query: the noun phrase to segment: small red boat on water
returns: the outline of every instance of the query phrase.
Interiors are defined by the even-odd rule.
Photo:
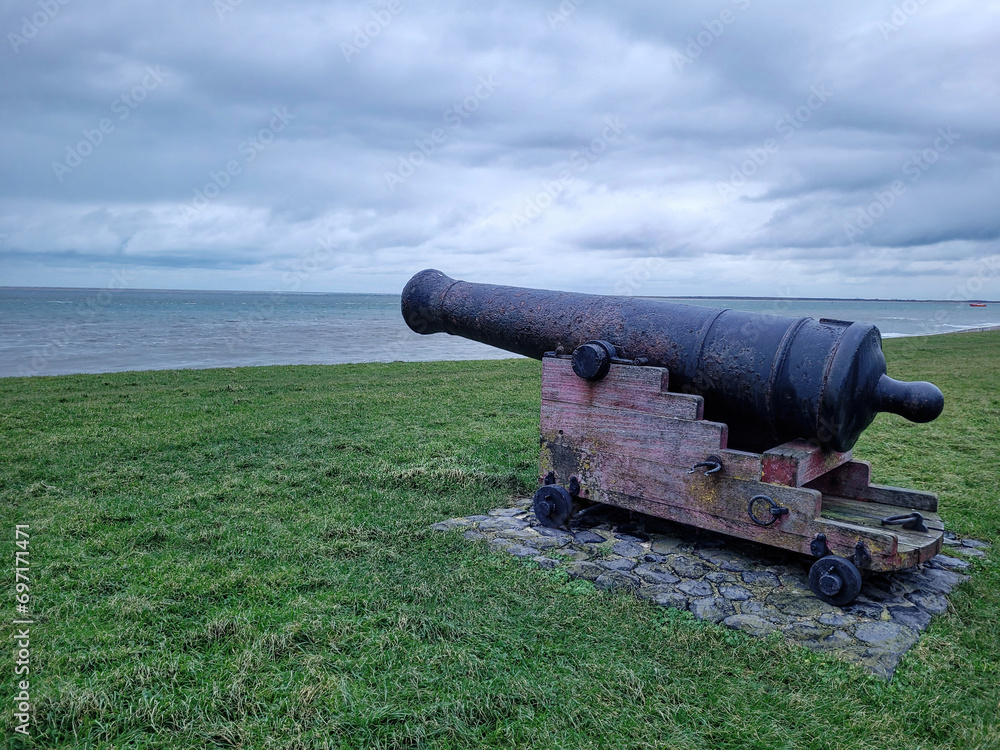
[[[970,303],[968,304],[972,307],[987,307],[987,303]]]

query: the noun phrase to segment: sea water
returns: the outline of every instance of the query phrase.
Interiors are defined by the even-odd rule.
[[[508,358],[510,353],[447,334],[421,336],[409,330],[401,317],[399,295],[118,290],[52,289],[0,288],[0,376],[47,375],[145,370],[269,365]],[[964,302],[933,302],[795,299],[780,300],[712,298],[672,299],[677,302],[796,317],[805,316],[873,322],[885,337],[924,335],[1000,325],[1000,303],[977,309]]]

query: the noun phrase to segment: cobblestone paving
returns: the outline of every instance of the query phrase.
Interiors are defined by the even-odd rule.
[[[600,590],[626,589],[658,605],[691,611],[695,617],[761,637],[778,630],[795,643],[857,663],[889,679],[903,654],[916,642],[933,617],[948,610],[947,594],[968,576],[969,561],[943,554],[918,567],[889,574],[870,574],[855,602],[840,608],[821,602],[808,586],[810,559],[765,546],[730,538],[606,506],[578,521],[567,531],[541,527],[531,510],[531,500],[520,500],[514,507],[493,509],[488,514],[451,519],[431,526],[440,531],[461,530],[466,539],[484,541],[517,557],[531,559],[543,568],[564,568],[570,576],[591,580]],[[946,534],[945,550],[968,557],[983,557],[991,545]]]

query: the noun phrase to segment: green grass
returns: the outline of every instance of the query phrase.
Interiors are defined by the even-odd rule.
[[[511,361],[233,369],[0,380],[0,466],[4,596],[13,603],[13,524],[31,526],[33,739],[25,745],[48,748],[337,748],[496,747],[551,748],[1000,748],[1000,568],[992,551],[903,661],[891,684],[836,660],[793,647],[776,637],[758,640],[622,594],[611,595],[427,526],[445,518],[485,511],[535,489],[540,369],[535,361]],[[946,413],[928,426],[883,414],[861,439],[854,455],[873,461],[875,481],[937,491],[948,527],[963,535],[999,542],[1000,332],[886,341],[893,376],[934,381],[946,392]],[[13,660],[0,669],[0,727],[12,738]],[[11,616],[4,615],[1,636],[10,644]]]

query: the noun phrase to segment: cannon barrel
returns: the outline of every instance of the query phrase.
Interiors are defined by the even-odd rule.
[[[898,382],[887,375],[879,330],[872,324],[825,319],[796,318],[680,304],[656,299],[582,294],[458,281],[430,268],[415,275],[402,291],[401,310],[410,329],[422,334],[447,332],[536,359],[557,348],[569,353],[588,341],[609,341],[622,359],[645,359],[647,364],[669,369],[669,390],[703,395],[705,419],[729,424],[729,448],[760,452],[796,438],[818,441],[825,450],[848,451],[878,412],[889,411],[916,422],[932,421],[943,409],[942,391],[929,382]]]

